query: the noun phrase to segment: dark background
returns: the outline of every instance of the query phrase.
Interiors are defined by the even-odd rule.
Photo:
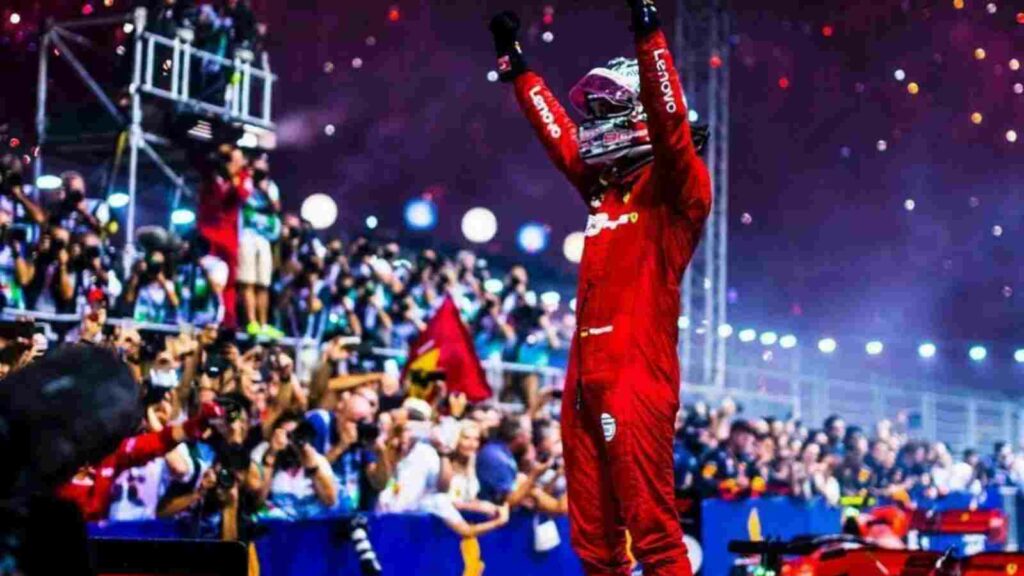
[[[730,226],[730,319],[734,325],[797,333],[806,341],[826,334],[911,343],[928,337],[940,343],[997,342],[1009,350],[1022,345],[1024,166],[1024,97],[1012,91],[1024,72],[1009,70],[1010,58],[1024,58],[1024,29],[1015,16],[1023,7],[998,1],[993,15],[977,0],[958,11],[952,2],[814,2],[745,0],[734,3]],[[584,209],[547,161],[518,112],[508,88],[486,80],[494,62],[486,21],[491,13],[509,7],[519,10],[528,28],[523,44],[530,62],[562,96],[591,67],[632,51],[624,3],[617,0],[356,2],[351,0],[260,1],[253,6],[270,27],[272,63],[282,80],[275,105],[281,146],[275,157],[275,173],[290,208],[315,191],[333,195],[341,210],[337,231],[352,235],[372,213],[381,220],[380,235],[400,236],[412,243],[461,247],[460,218],[470,206],[487,206],[499,216],[499,236],[482,251],[500,259],[523,259],[534,274],[571,291],[575,270],[560,254],[563,237],[584,225]],[[76,15],[82,3],[8,0],[1,6],[0,59],[5,79],[0,92],[0,124],[9,123],[7,134],[32,144],[36,61],[32,33],[43,14]],[[440,224],[432,234],[404,232],[401,206],[426,191],[439,203]],[[551,247],[538,257],[518,253],[514,235],[521,224],[536,220],[552,227]],[[675,2],[661,0],[664,18],[673,19]],[[96,15],[127,7],[119,0],[110,9],[96,3]],[[554,7],[553,24],[542,24],[544,6]],[[1022,142],[1008,143],[1006,131],[1021,131]],[[22,24],[10,25],[10,10],[20,11]],[[921,85],[918,96],[907,93],[910,80]],[[974,110],[985,116],[979,126],[969,120]],[[540,40],[545,29],[555,34],[551,44]],[[906,82],[893,78],[897,68],[906,70]],[[64,95],[85,98],[78,85]],[[333,138],[324,134],[326,124],[337,126]],[[979,46],[987,52],[984,61],[973,56]]]

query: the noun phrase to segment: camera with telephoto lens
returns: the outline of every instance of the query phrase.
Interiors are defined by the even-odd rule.
[[[357,423],[357,442],[364,446],[369,446],[375,443],[380,433],[380,428],[375,422],[369,421],[361,421]]]
[[[343,527],[341,536],[352,543],[359,561],[360,571],[363,576],[381,576],[384,572],[378,559],[373,545],[369,538],[369,524],[367,518],[361,515],[355,515]]]
[[[11,194],[14,188],[19,187],[23,185],[23,166],[21,161],[16,155],[8,153],[0,156],[0,194],[7,195]]]

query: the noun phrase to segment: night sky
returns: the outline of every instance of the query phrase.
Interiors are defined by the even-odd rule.
[[[808,340],[825,334],[891,341],[988,342],[1024,347],[1024,227],[1024,95],[1014,93],[1024,74],[1010,59],[1024,57],[1024,7],[968,0],[962,10],[951,0],[936,2],[830,2],[825,8],[809,1],[737,2],[732,72],[730,321],[735,325],[795,333]],[[499,259],[522,259],[536,275],[570,287],[576,270],[561,255],[562,239],[585,224],[585,209],[547,161],[518,112],[509,89],[486,78],[495,63],[485,21],[495,10],[517,8],[529,29],[523,42],[528,60],[562,96],[590,68],[632,51],[625,7],[619,0],[355,2],[351,0],[262,1],[255,8],[270,25],[272,61],[282,80],[276,107],[281,143],[274,170],[291,208],[315,191],[331,194],[341,207],[338,231],[352,235],[372,213],[382,222],[377,234],[399,236],[419,245],[463,246],[458,222],[469,207],[485,206],[498,213],[499,236],[482,250]],[[9,133],[31,143],[34,84],[30,34],[17,39],[18,29],[31,31],[46,3],[73,14],[81,3],[4,1],[0,60],[15,63],[0,97],[0,123],[10,122]],[[440,225],[432,234],[414,235],[402,230],[402,204],[426,192],[439,204]],[[515,230],[529,220],[551,226],[551,247],[539,257],[517,254]],[[542,24],[545,5],[555,8],[551,26]],[[665,19],[673,18],[673,1],[661,1]],[[8,21],[12,8],[23,15],[18,27]],[[1021,142],[1008,142],[1009,130],[1021,131]],[[553,32],[553,42],[542,41],[543,31]]]

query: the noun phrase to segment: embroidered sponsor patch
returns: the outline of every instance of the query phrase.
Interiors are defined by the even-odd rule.
[[[604,438],[606,442],[611,442],[615,437],[617,429],[617,425],[615,419],[610,415],[606,413],[602,413],[601,418],[601,422]]]

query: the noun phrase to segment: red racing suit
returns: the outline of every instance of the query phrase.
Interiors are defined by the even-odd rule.
[[[247,170],[238,175],[238,185],[217,175],[203,183],[200,191],[197,221],[197,227],[200,234],[209,242],[211,254],[225,261],[228,267],[228,280],[223,292],[224,313],[223,326],[230,329],[236,328],[237,321],[236,298],[236,282],[238,263],[239,245],[240,211],[251,194],[253,189],[251,176]]]
[[[89,468],[88,474],[78,474],[57,490],[57,496],[65,500],[73,502],[79,507],[85,520],[90,522],[104,520],[108,515],[112,494],[111,490],[115,480],[124,470],[143,465],[170,452],[178,443],[173,438],[172,427],[168,426],[163,431],[146,433],[123,440],[116,451],[106,457],[97,465]]]
[[[647,114],[654,161],[622,177],[585,164],[579,155],[576,126],[539,76],[529,71],[515,78],[516,97],[557,168],[564,173],[590,206],[577,297],[577,331],[573,339],[562,410],[572,543],[588,575],[628,575],[625,531],[631,533],[633,554],[644,567],[644,575],[691,575],[674,506],[672,445],[680,390],[680,368],[677,353],[680,283],[710,213],[711,191],[709,174],[692,143],[682,88],[663,33],[656,31],[637,39],[642,101]]]

